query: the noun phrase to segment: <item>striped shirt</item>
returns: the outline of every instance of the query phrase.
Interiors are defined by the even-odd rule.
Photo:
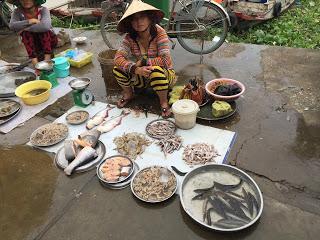
[[[173,64],[170,52],[170,44],[168,36],[166,32],[163,28],[158,25],[156,25],[157,30],[157,34],[151,41],[147,50],[147,66],[159,66],[168,69],[173,69]],[[140,48],[137,42],[128,35],[127,33],[120,47],[116,52],[114,60],[114,64],[125,72],[129,73],[133,65],[144,56],[141,52]]]

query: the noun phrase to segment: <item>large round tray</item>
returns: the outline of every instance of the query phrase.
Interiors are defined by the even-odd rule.
[[[135,174],[134,175],[131,182],[131,191],[135,197],[137,197],[139,199],[144,202],[151,203],[159,203],[165,201],[169,199],[174,195],[177,190],[178,182],[176,176],[173,171],[163,166],[149,166],[151,167],[147,167],[140,170]],[[164,168],[169,172],[175,177],[176,185],[174,191],[166,198],[159,200],[147,200],[142,198],[138,195],[136,193],[133,188],[134,180],[139,174],[148,169],[153,167],[157,167]]]
[[[176,132],[177,128],[174,122],[170,120],[164,119],[156,119],[158,120],[154,120],[148,123],[146,127],[146,132],[149,137],[156,139],[161,139],[173,134]],[[173,126],[174,128],[170,134],[162,136],[163,137],[158,137],[154,135],[149,132],[149,129],[151,125],[156,123],[159,122],[167,122]]]
[[[20,113],[21,109],[21,106],[16,112],[11,115],[0,119],[0,125],[1,125],[9,121],[15,117]]]
[[[74,171],[76,173],[78,173],[88,171],[94,168],[103,158],[106,152],[106,149],[104,144],[100,141],[99,140],[95,148],[95,149],[99,155],[91,161],[81,166],[77,167]],[[69,162],[66,160],[65,155],[64,146],[58,150],[58,151],[54,159],[54,164],[55,162],[56,166],[62,169],[66,168],[68,166]]]
[[[211,107],[212,101],[209,101],[208,103],[201,107],[200,106],[200,111],[198,112],[197,117],[199,119],[213,121],[222,120],[230,117],[235,114],[235,113],[237,110],[237,106],[235,101],[229,103],[231,106],[232,110],[233,111],[223,116],[219,117],[214,117],[212,114],[212,105]]]
[[[36,80],[37,76],[32,72],[26,71],[19,71],[17,72],[13,72],[1,75],[0,76],[0,98],[3,97],[14,97],[15,95],[15,89],[22,83],[29,81]],[[21,80],[22,81],[17,81],[17,80]],[[22,80],[25,79],[25,81]]]
[[[67,138],[68,134],[68,129],[67,125],[66,125],[62,123],[50,123],[43,125],[35,130],[31,135],[30,138],[30,142],[33,146],[42,147],[46,147],[54,145],[62,141],[66,138]],[[50,126],[51,125],[55,125],[53,124],[65,125],[63,126],[67,129],[61,137],[50,143],[46,144],[38,144],[33,142],[32,139],[36,134],[46,127]]]
[[[241,230],[246,228],[250,226],[256,222],[261,215],[263,208],[263,199],[262,194],[258,186],[250,176],[244,172],[232,166],[221,164],[208,164],[210,165],[201,166],[194,169],[189,172],[185,177],[181,185],[180,192],[180,201],[182,206],[184,210],[193,220],[206,227],[210,229],[221,231],[228,231],[228,232]],[[200,192],[196,193],[192,190],[199,189],[204,189],[209,187],[213,185],[213,181],[205,175],[203,175],[207,173],[216,181],[225,185],[236,184],[239,179],[242,179],[243,183],[247,187],[251,188],[249,192],[253,192],[256,200],[258,204],[258,209],[255,210],[256,215],[247,223],[237,227],[229,228],[218,227],[213,225],[209,225],[206,221],[203,221],[203,200],[190,200]],[[241,191],[243,186],[242,184],[241,187],[236,191]],[[193,203],[192,201],[198,201],[197,203]],[[219,216],[217,213],[215,216]],[[215,222],[214,220],[211,222]]]

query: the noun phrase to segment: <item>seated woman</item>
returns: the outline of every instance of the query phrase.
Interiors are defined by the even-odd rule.
[[[119,32],[127,33],[122,43],[115,56],[114,60],[115,66],[112,73],[123,90],[123,96],[118,103],[118,107],[124,107],[133,97],[133,87],[140,88],[152,87],[158,95],[163,117],[168,117],[171,113],[170,107],[168,103],[168,90],[175,80],[175,74],[171,57],[170,52],[169,40],[167,34],[163,28],[158,25],[164,15],[162,11],[150,5],[137,0],[134,0],[128,8],[119,22],[117,28]]]
[[[40,6],[47,1],[45,0],[8,0],[8,2],[16,5],[17,7],[12,14],[9,27],[16,32],[19,33],[25,46],[28,55],[34,65],[39,61],[46,60],[50,60],[53,50],[57,43],[57,37],[52,29],[51,23],[50,12],[46,7]]]

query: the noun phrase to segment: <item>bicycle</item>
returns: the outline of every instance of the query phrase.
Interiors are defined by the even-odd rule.
[[[210,0],[194,0],[190,1],[186,0],[173,0],[169,18],[165,18],[160,25],[165,29],[170,37],[176,37],[181,46],[188,51],[195,54],[207,54],[213,52],[221,46],[225,40],[230,24],[230,19],[225,9],[220,5]],[[110,49],[118,49],[124,36],[119,34],[116,29],[117,24],[132,1],[133,0],[109,0],[102,2],[101,7],[103,11],[100,24],[101,33],[104,41]],[[174,11],[180,6],[180,10]]]

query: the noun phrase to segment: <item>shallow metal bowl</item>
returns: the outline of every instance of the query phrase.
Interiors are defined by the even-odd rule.
[[[43,71],[50,71],[52,70],[54,66],[54,62],[52,61],[40,61],[42,62],[38,62],[35,66],[36,69]]]
[[[76,90],[80,90],[84,89],[90,84],[91,80],[88,78],[76,78],[69,82],[69,86],[73,89]]]
[[[114,155],[105,159],[100,162],[97,168],[97,175],[100,181],[107,184],[117,184],[125,181],[132,176],[132,175],[134,171],[134,166],[133,162],[129,157],[122,155]],[[131,169],[129,175],[124,178],[120,179],[122,180],[114,181],[115,182],[108,181],[103,178],[103,174],[101,170],[102,166],[105,162],[110,160],[111,159],[115,157],[120,157],[128,159],[130,161],[131,165],[130,164]]]
[[[152,165],[154,166],[151,166],[144,168],[140,170],[136,173],[134,175],[131,182],[131,190],[135,197],[136,197],[142,201],[144,202],[151,203],[159,203],[165,201],[169,199],[176,193],[178,185],[177,178],[173,171],[172,171],[166,167],[162,166]],[[138,195],[136,193],[133,188],[134,183],[134,179],[142,172],[152,167],[155,167],[164,168],[174,176],[176,183],[175,189],[173,191],[168,197],[161,200],[157,200],[151,201],[153,200],[147,200],[142,198]]]
[[[213,230],[229,232],[242,230],[250,226],[256,222],[260,218],[263,208],[263,199],[262,194],[258,186],[250,176],[241,170],[235,167],[227,165],[221,164],[210,164],[198,167],[190,171],[185,177],[181,185],[180,192],[180,201],[182,206],[184,210],[193,220],[206,227]],[[193,182],[190,182],[191,185],[195,183],[194,177],[201,174],[208,173],[215,173],[219,173],[221,172],[225,172],[234,176],[238,177],[250,186],[251,190],[255,193],[256,199],[258,203],[259,209],[257,209],[257,213],[255,217],[249,222],[239,227],[229,228],[223,228],[211,225],[209,225],[193,213],[197,210],[191,208],[187,206],[187,201],[190,201],[190,196],[185,195],[190,195],[190,191],[185,190],[187,183],[193,179]],[[220,180],[223,178],[219,179],[215,179],[215,181],[219,181],[220,183],[225,184]]]

